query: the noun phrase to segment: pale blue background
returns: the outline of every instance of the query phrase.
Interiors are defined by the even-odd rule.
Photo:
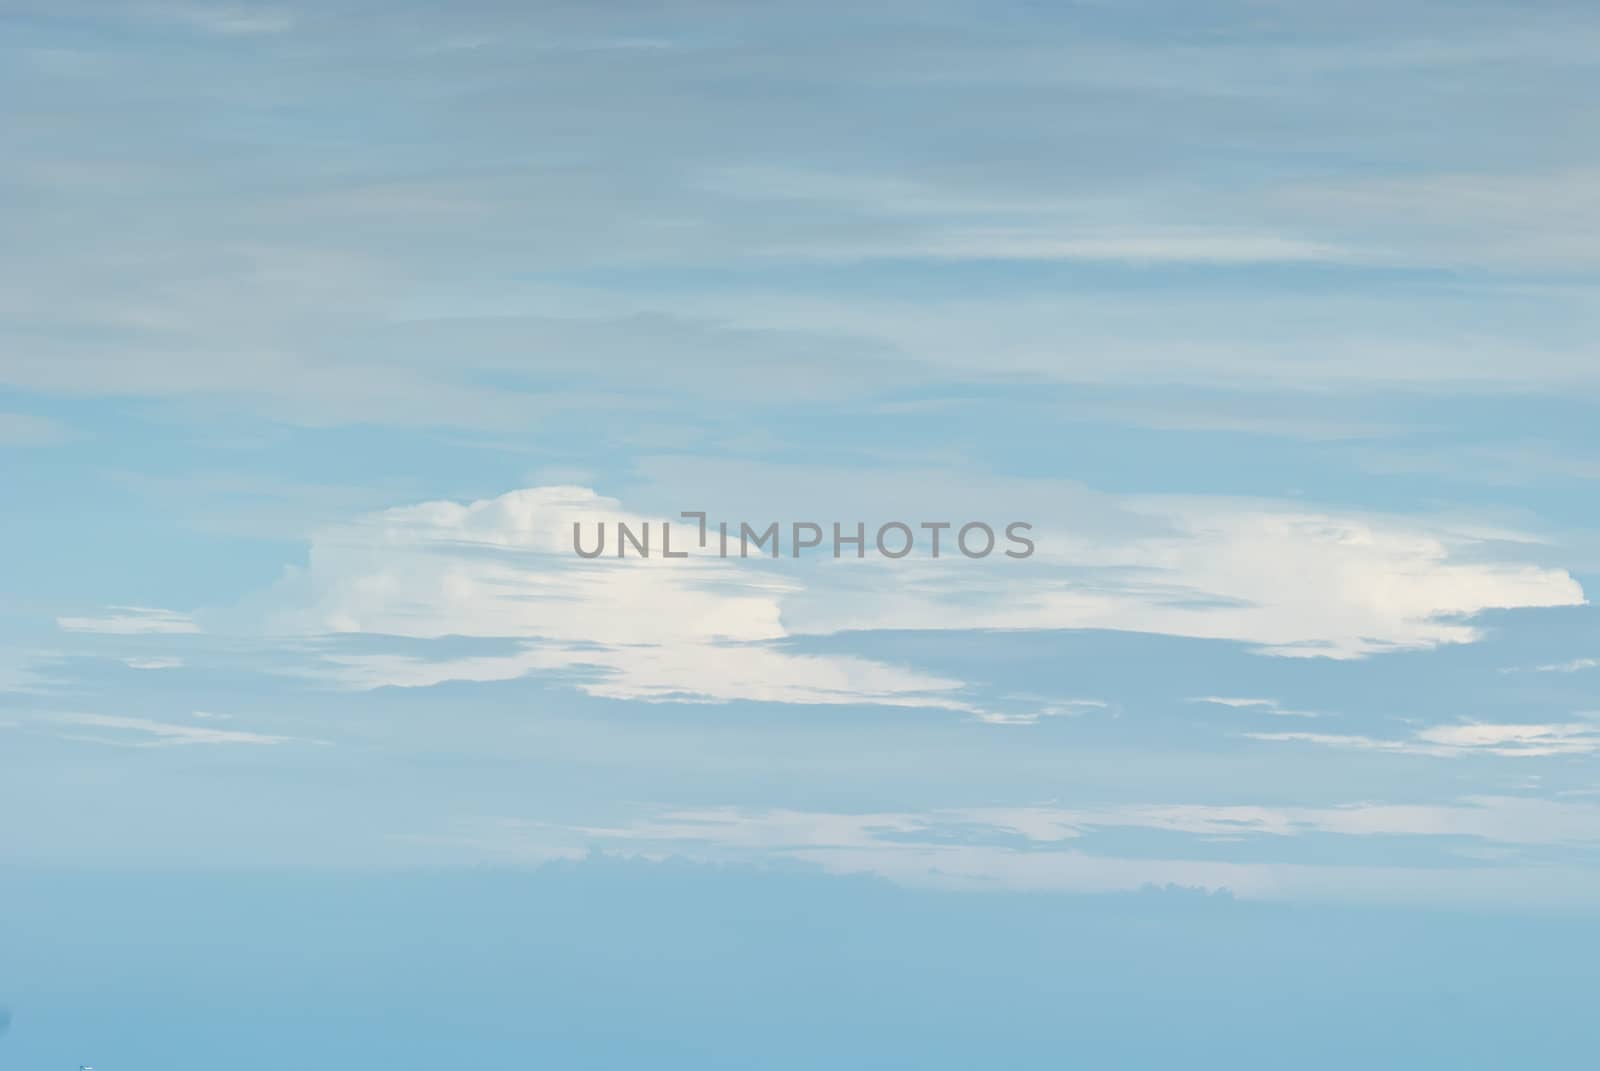
[[[1600,885],[1600,620],[1586,598],[1600,572],[1600,355],[1594,344],[1600,259],[1600,22],[1589,5],[1484,3],[236,4],[0,0],[0,1006],[11,1010],[0,1067],[149,1071],[209,1067],[1548,1067],[1581,1064],[1593,1050]],[[733,520],[1033,520],[1036,561],[914,568],[746,563],[651,590],[637,570],[585,573],[505,518],[575,487],[643,517],[701,508]],[[436,503],[491,502],[473,523],[419,519]]]

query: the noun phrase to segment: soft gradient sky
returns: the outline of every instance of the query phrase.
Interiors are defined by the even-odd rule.
[[[1600,581],[1600,13],[1584,3],[685,3],[229,4],[0,0],[0,908],[1,1066],[127,1069],[302,1066],[871,1067],[1220,1066],[1537,1066],[1572,1062],[1600,1041],[1579,998],[1600,983],[1600,618],[1586,597]],[[1031,559],[581,561],[569,551],[570,521],[673,519],[688,509],[735,522],[1031,521]]]

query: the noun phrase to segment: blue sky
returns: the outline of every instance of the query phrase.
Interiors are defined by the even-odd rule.
[[[1502,1065],[1519,1052],[1563,1062],[1595,1038],[1567,1008],[1592,980],[1600,877],[1600,618],[1588,602],[1600,573],[1595,108],[1600,19],[1579,3],[673,5],[0,3],[0,654],[0,1057],[10,1067],[326,1066],[411,1066],[542,1054],[567,1066],[1055,1066],[1060,1013],[1104,1065],[1341,1066]],[[734,523],[1030,522],[1030,558],[792,559],[580,560],[571,524],[682,522],[682,510]]]

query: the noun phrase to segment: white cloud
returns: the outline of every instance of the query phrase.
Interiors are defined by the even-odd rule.
[[[1229,891],[1242,898],[1447,902],[1499,900],[1578,902],[1595,884],[1572,871],[1541,865],[1542,882],[1530,883],[1527,872],[1514,866],[1441,868],[1224,862],[1182,855],[1127,857],[1092,852],[1079,843],[1096,831],[1135,829],[1190,836],[1202,841],[1308,836],[1444,838],[1511,847],[1600,845],[1600,805],[1486,795],[1443,804],[1356,803],[1329,807],[1181,804],[1139,804],[1096,808],[1018,807],[955,808],[926,812],[842,813],[734,808],[664,809],[630,824],[565,828],[499,817],[458,832],[457,839],[490,857],[525,858],[570,855],[584,846],[649,859],[680,857],[713,862],[787,860],[810,863],[833,873],[871,874],[909,885],[978,890],[1116,891],[1171,884]]]
[[[65,631],[121,635],[169,634],[194,634],[201,630],[190,615],[167,609],[131,606],[111,606],[106,614],[96,617],[61,617],[57,619],[57,626]]]
[[[448,681],[492,681],[516,679],[539,671],[577,673],[576,686],[587,694],[606,698],[658,701],[724,702],[737,700],[797,704],[865,704],[945,709],[986,717],[995,716],[963,698],[963,682],[844,655],[801,655],[756,646],[670,640],[661,643],[618,647],[535,641],[516,654],[429,660],[396,655],[324,655],[322,675],[344,687],[361,689],[387,686],[424,687]]]
[[[1456,836],[1520,845],[1600,844],[1600,805],[1506,796],[1473,796],[1452,803],[1404,804],[1361,802],[1328,807],[1191,804],[1139,804],[1078,808],[1045,806],[952,808],[933,811],[846,814],[733,808],[668,809],[626,827],[583,829],[590,836],[640,842],[702,842],[722,846],[782,851],[819,846],[853,848],[914,843],[916,839],[976,843],[1019,837],[1032,844],[1047,846],[1078,840],[1097,830],[1138,829],[1185,834],[1209,840],[1332,834],[1343,836]]]
[[[1514,757],[1540,757],[1589,754],[1600,750],[1600,724],[1589,722],[1544,724],[1494,724],[1472,723],[1421,728],[1405,739],[1389,739],[1360,735],[1294,732],[1251,732],[1244,735],[1256,740],[1305,743],[1329,747],[1442,757],[1457,757],[1474,754]]]
[[[734,300],[717,294],[666,292],[614,296],[580,291],[546,299],[572,313],[626,307],[638,316],[653,312],[714,320],[748,332],[804,333],[823,323],[861,349],[885,349],[921,366],[918,374],[938,381],[1037,381],[1147,387],[1155,385],[1277,392],[1456,389],[1496,390],[1511,384],[1535,391],[1594,385],[1600,373],[1592,340],[1593,302],[1587,290],[1550,288],[1508,297],[1487,286],[1463,285],[1408,303],[1384,293],[1289,294],[1265,303],[1250,295],[1167,289],[1158,298],[1118,291],[1042,298],[1026,293],[955,295],[934,304],[875,294],[817,295],[772,291],[741,291]]]
[[[1583,589],[1566,571],[1485,559],[1476,551],[1495,537],[1460,526],[1402,518],[1332,514],[1276,504],[1173,498],[1112,499],[1121,512],[1147,522],[1138,534],[1094,529],[1072,514],[1059,514],[1036,522],[1038,554],[1025,565],[987,570],[954,568],[931,562],[869,563],[877,581],[854,600],[826,587],[791,599],[797,608],[785,617],[795,631],[827,633],[847,628],[1113,629],[1245,642],[1277,655],[1346,657],[1475,641],[1481,633],[1465,619],[1485,609],[1582,604]]]
[[[977,712],[978,719],[991,724],[1014,725],[1032,725],[1045,718],[1062,717],[1076,717],[1087,713],[1109,710],[1111,705],[1104,701],[1095,699],[1071,699],[1052,701],[1039,697],[1014,697],[1008,697],[1012,702],[1021,704],[1021,709],[1009,711],[987,710]]]
[[[329,654],[322,670],[349,687],[424,686],[447,680],[506,680],[543,670],[587,673],[578,686],[593,695],[648,700],[696,699],[813,703],[862,702],[972,710],[960,695],[962,682],[846,656],[803,655],[763,645],[789,636],[781,622],[782,598],[795,584],[768,572],[714,560],[581,560],[571,551],[572,523],[627,522],[638,532],[645,520],[585,488],[551,487],[524,490],[467,505],[439,502],[391,510],[316,536],[307,568],[293,572],[279,592],[287,605],[272,618],[272,628],[302,634],[359,632],[423,638],[453,636],[525,639],[530,642],[513,653],[430,660],[391,654]],[[678,528],[679,546],[687,546],[694,529]]]
[[[123,664],[130,668],[138,670],[157,670],[181,668],[184,664],[183,658],[172,656],[162,657],[131,657],[122,659]]]
[[[242,731],[217,729],[155,721],[149,719],[85,713],[66,713],[40,716],[38,720],[60,727],[56,734],[68,739],[139,748],[197,745],[273,745],[293,742],[295,738]]]
[[[295,18],[292,12],[284,9],[252,6],[204,3],[194,4],[170,5],[146,9],[151,16],[184,24],[203,31],[224,36],[250,36],[283,34],[294,26]]]
[[[358,632],[416,638],[468,637],[520,640],[512,650],[437,659],[385,652],[329,652],[316,670],[350,687],[425,686],[447,680],[505,680],[536,672],[566,672],[588,693],[621,699],[907,704],[961,711],[998,722],[1027,722],[1080,709],[1083,702],[1049,698],[996,710],[977,705],[961,680],[852,657],[795,652],[789,641],[859,629],[1116,629],[1241,641],[1279,655],[1347,657],[1475,640],[1478,630],[1461,618],[1487,608],[1580,603],[1582,590],[1564,571],[1471,559],[1478,540],[1506,535],[1385,518],[1338,516],[1260,504],[1188,499],[1105,499],[1112,519],[1080,520],[1081,493],[1034,530],[1040,550],[1025,563],[942,560],[773,562],[696,556],[683,560],[582,560],[571,551],[572,524],[652,524],[659,554],[662,524],[582,487],[541,487],[467,504],[436,502],[387,510],[314,535],[307,566],[293,570],[271,597],[270,628],[299,636]],[[147,611],[100,622],[102,630],[184,625]],[[679,522],[677,548],[690,549],[696,529]],[[827,516],[802,500],[794,516]],[[1046,502],[1050,487],[1028,488]],[[862,478],[894,484],[894,475]]]
[[[1253,264],[1350,260],[1350,254],[1333,246],[1284,236],[1177,228],[1160,231],[1143,229],[1056,234],[1042,233],[1035,227],[947,227],[925,237],[880,245],[846,244],[831,247],[810,245],[772,251],[794,257],[852,261],[880,259],[1059,261],[1121,261],[1139,264]]]
[[[1258,711],[1276,716],[1315,718],[1320,716],[1319,712],[1304,710],[1283,708],[1275,699],[1259,698],[1242,698],[1209,696],[1191,698],[1190,702],[1202,703],[1232,708]]]
[[[1585,657],[1561,663],[1548,664],[1535,667],[1537,672],[1551,672],[1572,673],[1600,667],[1600,659]]]

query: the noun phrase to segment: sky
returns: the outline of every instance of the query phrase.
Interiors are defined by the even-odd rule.
[[[0,664],[0,1068],[433,1067],[472,1060],[596,1067],[1299,1067],[1564,1065],[1600,1041],[1580,998],[1600,981],[1600,618],[1588,599],[1599,583],[1600,12],[1580,3],[1041,2],[260,4],[0,0]],[[653,532],[653,555],[616,556],[617,524]],[[955,540],[968,524],[996,533],[994,552],[970,557]],[[904,558],[882,553],[873,536],[898,523],[913,536]],[[606,525],[613,542],[592,559],[574,548]],[[736,544],[776,522],[779,551]]]

